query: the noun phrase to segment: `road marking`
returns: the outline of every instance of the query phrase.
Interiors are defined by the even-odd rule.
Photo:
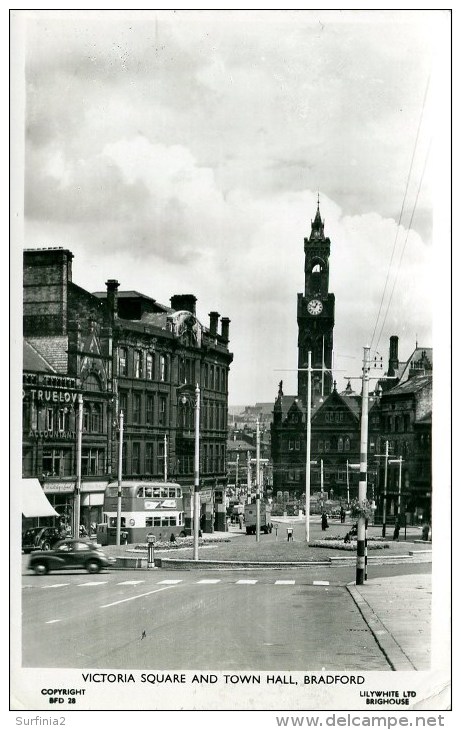
[[[168,579],[160,581],[157,583],[160,585],[166,584],[164,585],[173,585],[178,584],[182,582],[182,579]]]
[[[100,608],[105,608],[110,607],[116,605],[143,597],[148,596],[157,592],[164,591],[174,586],[165,586],[143,594],[140,594],[111,603],[100,606]]]
[[[220,579],[205,579],[197,581],[198,584],[215,584],[220,582]]]
[[[130,580],[132,581],[126,580],[128,581],[125,581],[117,583],[117,585],[135,585],[146,582],[143,580]]]
[[[313,585],[330,585],[329,581],[313,581]]]
[[[48,624],[52,624],[58,622],[62,621],[60,620],[62,619],[56,619],[54,620],[47,621],[44,623]]]
[[[78,587],[94,586],[106,584],[109,582],[107,581],[94,581],[92,582],[87,582],[82,584],[78,584]]]
[[[295,580],[277,580],[276,582],[275,580],[275,585],[293,585],[295,584]]]
[[[70,585],[69,583],[60,583],[58,584],[52,584],[47,586],[43,586],[41,587],[45,589],[49,588],[53,588],[62,587]]]
[[[237,581],[236,584],[256,584],[257,582],[257,580],[246,580],[242,579]]]

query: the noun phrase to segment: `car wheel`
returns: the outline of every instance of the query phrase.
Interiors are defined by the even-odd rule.
[[[182,538],[186,537],[186,533],[183,531],[182,530],[179,534],[179,537],[183,537]]]
[[[96,560],[91,560],[87,562],[86,566],[86,570],[90,573],[97,573],[99,572],[101,568],[100,563]]]
[[[36,562],[33,567],[33,569],[36,575],[46,575],[48,572],[48,566],[46,562],[43,562],[39,561],[41,562]]]
[[[48,541],[44,541],[42,544],[41,549],[44,551],[49,551],[51,548],[51,546],[49,542]]]

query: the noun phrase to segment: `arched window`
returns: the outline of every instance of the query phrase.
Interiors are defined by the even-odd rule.
[[[344,439],[344,451],[350,451],[350,439],[347,435]]]
[[[342,437],[338,437],[338,439],[337,448],[338,452],[343,452],[344,448],[344,441]]]

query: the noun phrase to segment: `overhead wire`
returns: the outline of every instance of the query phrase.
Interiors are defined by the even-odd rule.
[[[399,261],[391,292],[377,342],[376,346],[378,348],[392,300],[401,266],[405,250],[408,240],[417,204],[425,172],[431,145],[429,142],[422,172],[420,178],[419,184],[414,203],[403,247],[401,252]]]
[[[386,292],[390,274],[395,252],[405,205],[415,157],[426,103],[430,80],[429,75],[426,85],[419,121],[409,169],[406,182],[405,190],[402,203],[391,255],[387,271],[386,278],[376,319],[370,343],[372,348],[381,313]],[[385,322],[384,318],[381,330],[382,331]],[[388,306],[386,315],[389,308],[390,300]]]

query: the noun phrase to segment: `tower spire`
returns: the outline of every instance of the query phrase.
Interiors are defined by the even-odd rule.
[[[322,221],[320,212],[319,203],[319,191],[318,193],[317,208],[315,217],[313,222],[311,219],[311,233],[310,240],[316,239],[319,240],[324,240],[324,221]]]

